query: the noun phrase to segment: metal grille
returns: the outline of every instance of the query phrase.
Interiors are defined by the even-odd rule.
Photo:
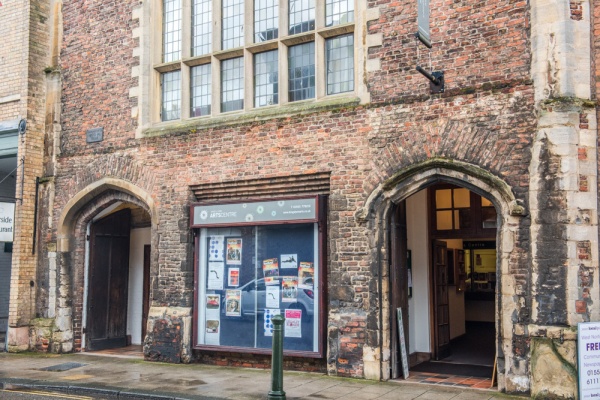
[[[181,0],[163,0],[163,62],[169,62],[179,60],[181,57]]]
[[[335,94],[354,90],[354,43],[353,34],[349,34],[332,38],[326,40],[327,85],[327,94]]]
[[[244,0],[222,0],[222,50],[243,46]]]
[[[193,45],[193,56],[197,56],[207,54],[212,51],[212,0],[194,0],[193,7],[193,19],[192,23],[193,25],[192,29],[193,31],[192,35]]]
[[[254,58],[254,73],[255,107],[260,107],[274,104],[278,104],[278,49],[266,52],[256,54]]]
[[[310,42],[290,47],[288,53],[288,74],[289,79],[288,86],[289,101],[295,101],[307,99],[315,97],[315,47],[314,42]]]
[[[229,59],[221,61],[221,112],[225,112],[239,110],[243,109],[243,99],[244,95],[243,90],[244,81],[243,72],[243,57]]]
[[[210,115],[211,111],[212,91],[212,84],[211,64],[205,64],[191,68],[191,109],[190,113],[191,117],[195,117],[207,115]]]
[[[289,34],[291,35],[300,33],[310,31],[315,29],[315,0],[289,0]]]
[[[278,37],[278,13],[279,9],[277,0],[255,0],[254,5],[254,40],[256,43],[275,39]]]
[[[354,21],[354,0],[326,0],[325,9],[325,26],[332,26],[345,23]]]
[[[162,99],[161,116],[162,121],[168,121],[178,119],[180,118],[181,100],[181,88],[180,81],[181,83],[180,70],[176,71],[161,74]]]

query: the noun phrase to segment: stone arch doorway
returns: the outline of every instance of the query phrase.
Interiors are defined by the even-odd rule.
[[[497,211],[489,200],[463,187],[438,181],[394,205],[390,218],[390,310],[402,310],[404,322],[403,328],[410,368],[413,373],[424,372],[491,378],[496,354],[495,342],[497,263]],[[402,365],[398,350],[396,315],[392,312],[391,331],[392,367],[391,378],[399,378]]]
[[[152,231],[156,226],[156,213],[152,199],[146,192],[128,182],[108,178],[88,186],[70,200],[59,218],[57,252],[60,278],[70,275],[70,279],[60,279],[58,294],[66,292],[69,302],[57,301],[57,315],[72,315],[72,336],[75,350],[98,350],[125,346],[131,344],[143,345],[150,301],[150,270],[152,249],[157,248],[152,243]]]
[[[399,369],[397,330],[392,327],[396,324],[396,311],[393,307],[408,298],[407,276],[393,276],[392,270],[406,268],[406,257],[393,256],[393,254],[407,254],[406,238],[402,238],[398,228],[411,222],[398,216],[406,213],[406,201],[413,196],[424,196],[419,199],[419,203],[427,205],[427,188],[437,184],[444,184],[466,190],[487,200],[497,214],[497,231],[494,238],[497,252],[495,267],[497,280],[493,294],[493,307],[495,331],[495,349],[499,360],[504,364],[504,357],[511,358],[510,345],[511,337],[504,337],[502,326],[510,323],[510,310],[516,310],[517,306],[509,296],[502,296],[502,278],[509,274],[508,262],[514,247],[507,244],[514,236],[514,227],[518,225],[518,219],[525,214],[525,210],[517,201],[510,186],[500,179],[486,171],[471,164],[442,159],[433,159],[401,170],[381,184],[374,190],[363,208],[357,213],[357,217],[373,227],[376,236],[374,243],[379,253],[381,299],[379,305],[379,314],[381,330],[380,342],[381,360],[381,378],[388,379],[401,373]],[[433,286],[435,282],[428,280],[433,274],[434,239],[426,235],[421,243],[420,255],[425,255],[424,268],[427,273],[425,288],[428,290],[426,304],[429,314],[425,318],[429,331],[425,337],[431,346],[427,351],[435,357],[434,342],[437,338],[435,332],[438,322],[434,320]],[[391,289],[395,284],[406,288],[405,293],[396,293]],[[504,387],[504,377],[499,374],[498,379],[499,390]],[[404,316],[406,332],[410,332],[408,325],[410,316]],[[412,217],[427,220],[427,215],[412,215]],[[424,294],[415,292],[413,296]]]

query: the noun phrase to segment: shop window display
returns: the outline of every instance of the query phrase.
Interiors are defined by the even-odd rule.
[[[299,199],[206,206],[200,205],[193,206],[192,227],[198,227],[196,244],[197,248],[196,284],[195,347],[200,348],[230,349],[234,347],[242,351],[259,352],[269,352],[272,345],[272,317],[278,314],[285,316],[284,331],[284,349],[288,354],[297,353],[321,355],[321,314],[320,303],[323,284],[321,280],[321,239],[317,208],[317,197],[309,199]]]

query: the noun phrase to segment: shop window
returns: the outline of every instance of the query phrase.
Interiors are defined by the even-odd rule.
[[[192,227],[197,229],[196,302],[194,344],[196,348],[216,350],[264,353],[270,352],[272,344],[272,317],[279,314],[284,316],[284,353],[316,357],[322,357],[323,310],[321,304],[324,286],[323,261],[325,222],[325,197],[245,202],[214,205],[192,205]]]

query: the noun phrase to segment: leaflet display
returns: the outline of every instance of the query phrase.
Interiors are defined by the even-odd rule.
[[[286,319],[284,334],[284,351],[307,352],[319,352],[319,293],[318,268],[319,264],[318,223],[298,223],[249,226],[200,228],[198,239],[197,292],[196,346],[216,346],[255,349],[270,349],[272,345],[272,316],[283,315]]]

